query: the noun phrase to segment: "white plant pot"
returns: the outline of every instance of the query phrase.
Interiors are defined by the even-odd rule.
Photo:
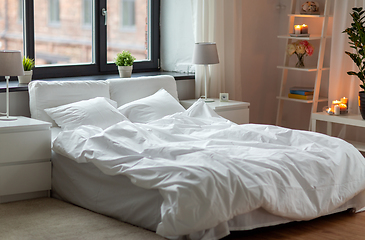
[[[31,71],[24,71],[24,75],[22,76],[18,76],[18,80],[20,84],[28,84],[32,79],[33,70],[29,70]]]
[[[133,68],[133,64],[132,66],[118,66],[119,76],[122,78],[130,78],[132,73]]]

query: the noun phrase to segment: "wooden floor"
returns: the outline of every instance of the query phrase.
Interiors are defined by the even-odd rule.
[[[262,228],[249,231],[239,232],[234,232],[230,235],[222,239],[224,240],[240,240],[244,239],[255,240],[288,240],[341,240],[365,240],[365,212],[357,213],[352,213],[348,211],[319,218],[311,221],[295,222],[272,227]]]

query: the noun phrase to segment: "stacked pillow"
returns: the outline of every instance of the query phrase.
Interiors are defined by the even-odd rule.
[[[98,97],[90,99],[50,108],[44,110],[62,129],[70,130],[82,125],[93,125],[105,129],[121,121],[129,121],[139,123],[147,123],[178,112],[184,112],[185,110],[176,99],[163,89],[161,89],[152,95],[123,105],[117,109],[117,103],[110,99],[103,97]]]

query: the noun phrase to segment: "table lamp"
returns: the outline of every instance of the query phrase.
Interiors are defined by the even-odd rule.
[[[207,102],[211,102],[215,101],[212,99],[208,99],[207,86],[207,73],[209,72],[208,65],[212,64],[216,64],[219,63],[218,53],[217,50],[216,43],[208,42],[201,42],[195,44],[193,56],[193,62],[194,64],[203,65],[205,66],[205,101]]]
[[[2,117],[0,117],[0,121],[3,120],[15,120],[18,118],[9,116],[9,82],[10,76],[19,76],[24,75],[21,53],[20,51],[12,50],[3,50],[5,51],[0,51],[0,76],[5,76],[6,82],[6,113],[0,113],[2,115],[6,115]]]

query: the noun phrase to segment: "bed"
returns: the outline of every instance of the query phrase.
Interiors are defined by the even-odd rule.
[[[363,157],[352,145],[340,139],[313,132],[293,130],[275,126],[255,124],[238,125],[220,117],[201,100],[186,110],[179,105],[175,79],[169,75],[128,79],[111,79],[104,81],[51,81],[34,81],[29,84],[31,117],[52,123],[53,150],[52,155],[52,196],[105,215],[154,231],[169,239],[218,239],[228,235],[231,231],[246,230],[294,221],[308,220],[321,216],[349,209],[356,211],[365,206],[365,165]]]

